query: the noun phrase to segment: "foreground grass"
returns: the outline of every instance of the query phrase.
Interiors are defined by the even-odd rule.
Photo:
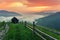
[[[4,39],[5,40],[43,40],[35,34],[31,33],[33,32],[27,28],[25,28],[23,24],[14,24],[10,23],[9,26],[9,30]]]
[[[0,29],[4,24],[6,22],[0,22]]]
[[[0,22],[0,31],[4,29],[3,27],[5,23],[6,22]]]
[[[37,28],[41,31],[57,39],[60,40],[60,35],[56,34],[45,29],[44,28],[39,26],[35,26],[35,28]],[[30,23],[27,23],[32,26],[34,26]],[[55,31],[54,29],[53,31]],[[58,30],[57,29],[57,31],[58,31]]]
[[[35,27],[37,28],[41,31],[57,39],[60,40],[60,35],[56,34],[45,29],[41,27],[37,27],[39,26]]]

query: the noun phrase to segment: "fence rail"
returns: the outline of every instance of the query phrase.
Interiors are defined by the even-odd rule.
[[[33,22],[33,25],[29,25],[25,20],[25,27],[29,28],[31,31],[32,29],[33,35],[34,33],[40,37],[44,40],[48,40],[46,39],[53,40],[57,40],[57,39],[43,32],[36,28],[35,22]]]

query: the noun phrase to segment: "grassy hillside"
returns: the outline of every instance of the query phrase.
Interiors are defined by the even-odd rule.
[[[4,24],[6,22],[0,22],[0,29]]]
[[[9,26],[9,30],[4,39],[5,40],[43,40],[35,34],[33,35],[32,31],[27,28],[25,28],[23,24],[16,24],[10,23]]]
[[[3,28],[3,27],[5,23],[6,22],[0,22],[0,31],[5,28]]]
[[[60,40],[60,35],[50,31],[46,29],[42,26],[36,26],[34,27],[45,33],[59,40]],[[57,30],[48,28],[53,31],[59,31]],[[30,23],[27,23],[32,27],[34,26]]]
[[[37,28],[41,31],[57,39],[60,40],[60,35],[54,33],[45,29],[42,27],[37,26],[36,28]],[[53,29],[53,31],[54,31],[54,30]]]

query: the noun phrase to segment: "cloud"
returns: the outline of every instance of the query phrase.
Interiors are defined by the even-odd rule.
[[[31,6],[51,6],[56,5],[60,5],[60,0],[0,0],[0,3],[4,3],[4,2],[8,4],[14,2],[21,2],[26,5]]]
[[[28,5],[33,6],[42,6],[40,5],[44,6],[48,6],[55,5],[60,5],[60,0],[29,0],[27,1],[31,4]]]
[[[60,11],[60,0],[0,0],[0,11],[1,9],[5,10],[14,11],[22,13],[26,13],[37,12],[49,10],[55,10]],[[56,6],[57,6],[57,7],[56,8]]]

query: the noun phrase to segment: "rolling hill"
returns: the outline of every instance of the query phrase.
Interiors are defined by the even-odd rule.
[[[15,12],[8,11],[4,10],[0,10],[0,16],[8,17],[11,16],[20,16],[22,15]]]
[[[38,22],[35,24],[42,26],[53,28],[59,30],[60,30],[60,12],[56,12],[55,14],[42,18],[40,18],[36,20]]]

